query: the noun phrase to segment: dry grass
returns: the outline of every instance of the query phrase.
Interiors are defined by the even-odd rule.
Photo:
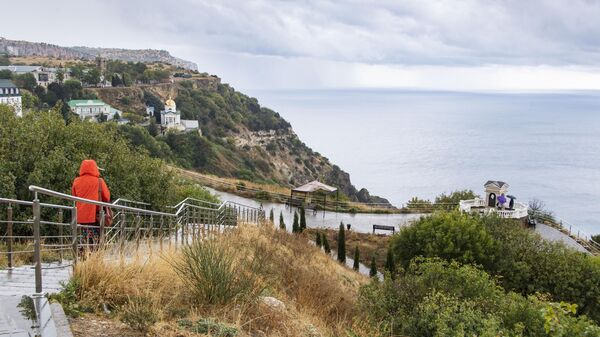
[[[359,233],[360,232],[350,231],[345,231],[346,243],[346,256],[352,258],[354,254],[355,247],[358,246],[360,253],[360,262],[367,266],[370,266],[372,256],[375,256],[376,262],[379,269],[382,270],[385,264],[387,250],[391,236],[379,234]],[[337,251],[337,239],[338,231],[330,229],[324,229],[308,228],[303,232],[307,239],[314,241],[318,230],[321,234],[326,234],[332,251]]]
[[[97,253],[78,265],[74,274],[81,284],[79,296],[81,304],[100,310],[103,304],[114,310],[121,319],[131,310],[139,310],[140,303],[146,304],[152,315],[158,318],[159,322],[149,329],[149,334],[159,336],[186,336],[177,325],[176,320],[182,318],[193,320],[208,318],[237,327],[239,336],[255,335],[259,330],[266,336],[308,336],[317,331],[324,336],[346,336],[345,331],[352,327],[352,319],[356,316],[355,303],[359,286],[367,282],[367,278],[337,263],[311,244],[303,237],[276,230],[269,226],[259,227],[247,225],[214,239],[216,244],[235,253],[234,262],[241,272],[256,279],[256,287],[261,293],[222,304],[211,304],[194,297],[194,293],[173,266],[183,258],[179,251],[171,251],[143,260],[133,260],[123,264],[118,262],[106,262],[101,253]],[[277,310],[267,305],[260,299],[264,296],[272,296],[285,303],[285,310]]]
[[[278,194],[285,196],[289,196],[292,189],[274,184],[264,184],[252,182],[245,180],[233,178],[227,178],[215,176],[213,175],[200,173],[192,171],[175,168],[181,175],[216,189],[225,190],[235,192],[237,192],[235,186],[241,183],[249,190],[261,190],[269,193]]]
[[[16,267],[24,265],[30,265],[34,263],[33,253],[34,247],[33,242],[29,243],[17,243],[13,244],[13,267]],[[60,261],[60,253],[57,251],[42,251],[42,262],[56,262]],[[0,268],[6,268],[8,265],[7,245],[0,244]],[[65,250],[63,253],[63,259],[70,259],[71,255],[70,250]]]

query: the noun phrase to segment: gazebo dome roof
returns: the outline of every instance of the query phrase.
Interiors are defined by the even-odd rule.
[[[304,185],[294,188],[293,191],[295,192],[312,193],[318,191],[323,191],[331,193],[337,191],[337,188],[324,184],[316,180],[313,181],[308,183]]]

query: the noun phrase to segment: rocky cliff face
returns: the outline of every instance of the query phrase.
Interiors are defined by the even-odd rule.
[[[162,62],[192,70],[197,70],[197,65],[193,62],[174,57],[168,51],[148,49],[140,50],[109,48],[69,47],[65,47],[46,43],[42,43],[14,40],[10,40],[0,37],[0,53],[5,53],[15,56],[42,56],[67,59],[83,59],[90,60],[100,56],[109,59],[138,62]]]

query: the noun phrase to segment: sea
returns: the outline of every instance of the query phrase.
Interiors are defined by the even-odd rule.
[[[349,173],[356,188],[366,187],[372,194],[384,197],[399,207],[413,197],[433,200],[439,194],[465,189],[484,195],[484,183],[488,180],[500,180],[509,183],[509,193],[526,203],[534,199],[542,200],[548,209],[567,226],[588,235],[600,233],[600,92],[450,92],[406,90],[271,90],[249,91],[261,104],[278,112],[289,122],[302,141]]]

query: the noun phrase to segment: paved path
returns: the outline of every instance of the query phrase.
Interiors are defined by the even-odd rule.
[[[31,295],[35,293],[35,271],[32,264],[17,267],[12,270],[0,270],[0,295],[12,295],[16,296]],[[71,274],[72,268],[69,262],[63,262],[63,264],[53,263],[46,263],[42,264],[43,293],[54,293],[60,291],[61,287],[60,283],[68,281]]]
[[[576,241],[567,235],[554,228],[544,224],[537,224],[535,229],[537,233],[545,239],[550,241],[561,242],[567,246],[581,252],[589,253],[585,248]]]

